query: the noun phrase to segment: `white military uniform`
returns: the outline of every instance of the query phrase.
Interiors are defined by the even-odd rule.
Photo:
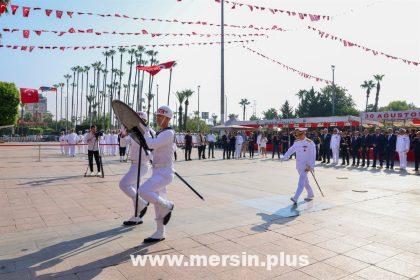
[[[84,138],[82,134],[81,133],[76,136],[78,137],[77,142],[78,146],[77,147],[77,152],[78,154],[83,153],[83,142]]]
[[[120,181],[119,184],[120,189],[129,197],[133,200],[133,205],[135,210],[136,197],[137,189],[137,174],[138,170],[139,150],[139,145],[136,141],[132,141],[131,146],[131,151],[130,158],[132,162],[130,168]],[[150,158],[142,148],[141,153],[140,176],[140,180],[146,175],[149,169],[149,164]],[[140,198],[138,198],[138,214],[147,206],[147,202]],[[136,217],[133,216],[129,221],[137,222],[141,222],[141,217],[138,216]]]
[[[243,143],[243,137],[239,134],[236,135],[235,148],[235,158],[239,159],[241,156],[242,147]]]
[[[78,140],[79,139],[77,134],[73,132],[74,133],[70,133],[67,138],[67,142],[70,146],[69,147],[69,155],[73,157],[75,156],[75,145],[77,144]]]
[[[165,129],[157,133],[156,138],[152,138],[149,132],[150,128],[146,128],[144,135],[148,147],[153,150],[152,154],[153,158],[152,171],[153,169],[152,176],[143,183],[139,189],[139,193],[142,199],[154,204],[156,218],[157,230],[152,236],[160,239],[165,237],[164,217],[173,209],[173,203],[166,199],[166,187],[173,181],[174,175],[173,163],[174,159],[174,152],[173,148],[174,136],[174,129]]]
[[[313,198],[314,195],[308,179],[307,172],[304,170],[307,168],[314,169],[316,156],[316,150],[315,145],[313,141],[307,138],[303,140],[296,140],[292,146],[288,150],[285,154],[284,157],[285,160],[289,159],[292,154],[296,152],[296,168],[299,174],[298,187],[294,196],[294,200],[297,201],[303,190],[304,187],[308,194],[308,198]]]
[[[112,153],[112,134],[110,133],[106,133],[108,134],[104,134],[104,138],[106,146],[105,151],[106,151],[106,155],[111,155]]]
[[[341,136],[337,133],[338,134],[334,134],[331,136],[330,147],[331,151],[332,149],[332,156],[333,162],[334,164],[338,164],[339,158],[339,153]]]
[[[113,144],[111,149],[112,153],[112,156],[116,156],[118,149],[119,145],[118,144],[118,134],[114,133],[111,136],[111,144]]]
[[[69,155],[69,146],[67,140],[69,136],[69,134],[65,134],[64,137],[64,145],[65,143],[64,149],[65,155]]]
[[[399,156],[400,168],[401,170],[405,170],[407,167],[407,154],[410,148],[410,140],[408,135],[404,134],[405,135],[397,135],[396,150],[397,151]]]
[[[66,143],[66,137],[64,134],[59,137],[59,138],[61,153],[63,155],[65,154],[66,146],[65,147]]]
[[[106,134],[99,137],[99,141],[100,153],[101,155],[105,155],[103,154],[107,151],[107,147],[109,147],[105,145],[106,143],[106,139],[105,141],[106,135]]]

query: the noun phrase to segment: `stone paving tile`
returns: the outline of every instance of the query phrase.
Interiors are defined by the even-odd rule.
[[[331,266],[322,262],[319,262],[299,269],[301,271],[318,279],[328,280],[339,279],[349,274],[349,273],[336,267]]]
[[[360,277],[365,279],[372,280],[405,280],[409,279],[409,278],[380,268],[374,266],[370,266],[370,267],[363,269],[355,274]]]
[[[345,253],[343,254],[345,255],[352,258],[371,264],[375,264],[388,258],[388,257],[371,251],[360,248],[359,248],[352,250]]]
[[[420,266],[416,266],[398,259],[394,258],[390,258],[376,264],[376,266],[401,275],[411,278],[413,278],[418,275],[420,275]]]

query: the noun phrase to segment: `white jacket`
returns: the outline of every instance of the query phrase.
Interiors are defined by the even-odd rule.
[[[303,139],[305,140],[296,140],[293,145],[289,148],[287,152],[285,153],[284,158],[288,158],[294,153],[296,153],[296,168],[299,170],[304,170],[308,166],[312,169],[313,169],[315,165],[316,155],[316,149],[315,145],[313,141],[307,138]]]
[[[339,134],[333,134],[331,137],[330,145],[330,149],[338,149],[340,147],[340,143],[341,137]]]
[[[241,135],[237,135],[236,138],[235,144],[238,145],[242,145],[243,143],[243,137]]]
[[[410,148],[410,140],[408,135],[398,135],[397,138],[396,147],[396,151],[399,152],[408,152]]]

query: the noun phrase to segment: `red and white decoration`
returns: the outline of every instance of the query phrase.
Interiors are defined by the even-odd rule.
[[[407,64],[410,65],[418,66],[420,62],[416,61],[414,61],[399,57],[384,53],[382,51],[374,50],[370,48],[366,47],[350,41],[336,36],[311,26],[308,26],[308,29],[317,32],[321,38],[327,39],[336,40],[340,41],[343,45],[345,47],[355,47],[359,48],[376,56],[381,55],[386,57],[390,59],[398,60],[402,61]]]
[[[261,6],[251,4],[247,4],[239,2],[225,0],[224,2],[229,5],[231,5],[231,9],[236,9],[237,7],[242,8],[248,8],[251,12],[256,11],[264,12],[268,12],[272,14],[279,14],[297,17],[302,20],[309,19],[312,21],[326,20],[330,20],[331,18],[330,16],[326,15],[315,14],[309,13],[299,12],[286,10]],[[220,3],[222,2],[219,0],[214,0],[215,2]]]
[[[23,38],[29,38],[29,34],[31,31],[35,33],[39,36],[45,33],[53,33],[62,36],[66,34],[84,34],[105,35],[120,35],[151,36],[152,38],[157,37],[166,37],[170,36],[175,37],[208,37],[219,37],[221,33],[199,33],[195,32],[185,33],[159,33],[151,32],[145,29],[140,30],[135,32],[107,31],[97,31],[93,29],[76,29],[72,27],[66,31],[50,30],[41,29],[23,30]],[[245,37],[258,37],[263,36],[268,37],[268,35],[263,33],[235,34],[237,33],[228,33],[224,36],[231,37],[236,37],[240,38]],[[12,33],[18,32],[21,30],[17,28],[2,28],[3,32]]]
[[[25,104],[34,103],[38,103],[39,101],[39,95],[38,90],[34,89],[24,88],[20,88],[20,91],[21,103]]]
[[[160,44],[154,44],[132,45],[111,45],[103,46],[105,45],[82,46],[39,46],[17,45],[0,45],[0,48],[6,48],[16,50],[27,51],[31,52],[36,49],[43,50],[59,50],[63,51],[68,50],[79,50],[102,49],[107,49],[123,47],[126,48],[134,48],[139,46],[150,47],[154,48],[157,47],[178,47],[187,46],[185,47],[194,46],[219,45],[222,43],[219,41],[212,42],[190,42],[182,43]],[[233,44],[237,43],[244,44],[254,42],[254,40],[236,40],[232,41],[225,41],[225,44]]]
[[[153,65],[149,66],[141,65],[136,66],[136,68],[140,71],[144,71],[148,72],[151,76],[154,76],[162,70],[165,69],[171,69],[175,63],[175,61],[170,61],[157,65]]]
[[[322,82],[328,84],[332,84],[332,82],[328,80],[314,76],[296,69],[281,62],[274,59],[270,58],[263,54],[259,52],[248,47],[242,46],[249,51],[262,57],[281,66],[285,69],[289,71],[291,71],[298,74],[302,77],[308,79],[313,79],[318,82]]]

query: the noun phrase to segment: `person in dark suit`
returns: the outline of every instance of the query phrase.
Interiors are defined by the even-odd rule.
[[[229,140],[229,154],[228,159],[230,159],[230,158],[234,159],[234,156],[236,144],[236,133],[232,132],[230,135]]]
[[[412,139],[412,143],[411,146],[414,154],[415,162],[415,167],[414,171],[415,171],[417,175],[420,175],[419,167],[420,159],[420,131],[417,131],[416,135],[417,136]]]
[[[185,161],[187,161],[191,160],[192,142],[192,136],[190,132],[191,131],[187,131],[187,133],[184,138],[185,148]]]
[[[372,143],[372,135],[370,135],[367,129],[365,129],[362,136],[361,137],[361,146],[362,162],[361,166],[364,167],[365,165],[366,162],[368,168],[370,164],[370,158],[369,153]]]
[[[340,165],[349,165],[349,158],[350,154],[349,151],[351,143],[351,138],[348,134],[348,132],[343,132],[341,133],[340,144],[340,150],[342,158],[342,164]]]
[[[290,147],[293,146],[294,143],[296,139],[295,135],[295,131],[291,131],[293,132],[290,132],[290,137],[289,135],[290,139]],[[296,160],[296,153],[294,153],[294,154],[290,156],[290,160],[292,157],[293,156],[294,156]]]
[[[356,131],[352,137],[351,140],[351,144],[352,162],[352,166],[359,166],[360,162],[360,153],[361,143],[361,139],[359,131]],[[356,157],[357,159],[357,164],[356,161]]]
[[[273,135],[272,140],[273,149],[272,150],[272,157],[273,159],[276,153],[278,157],[280,160],[280,141],[281,141],[279,136],[277,133]]]
[[[380,129],[376,129],[374,134],[372,143],[374,154],[373,163],[372,167],[374,168],[376,167],[376,163],[379,159],[379,163],[381,168],[383,167],[384,155],[384,151],[386,142],[386,138],[385,136]]]
[[[288,150],[289,146],[289,140],[287,134],[288,133],[282,132],[281,138],[281,142],[282,148],[281,146],[282,151],[281,151],[283,154]]]
[[[224,133],[221,139],[221,143],[223,151],[223,159],[229,159],[229,149],[228,136],[225,132],[225,135]]]
[[[322,163],[330,163],[330,150],[331,134],[328,133],[328,129],[324,129],[320,137],[321,141],[320,150],[322,158]]]
[[[254,156],[254,146],[256,141],[255,140],[256,136],[255,133],[252,133],[248,139],[248,149],[250,157],[251,158],[255,157]]]
[[[396,146],[397,138],[392,129],[388,129],[388,132],[386,136],[385,152],[386,160],[386,169],[393,169],[394,167],[395,154],[396,150]]]

